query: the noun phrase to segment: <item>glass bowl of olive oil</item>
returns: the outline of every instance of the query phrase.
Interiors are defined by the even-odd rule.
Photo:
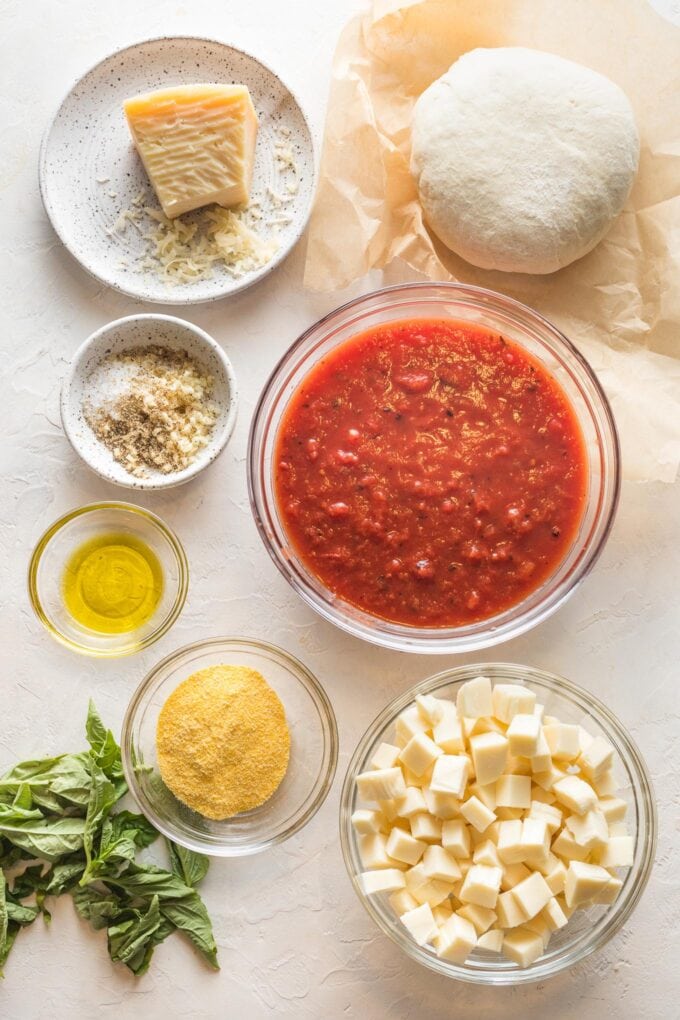
[[[182,610],[188,589],[188,566],[185,553],[177,536],[159,517],[147,510],[128,503],[116,501],[91,504],[74,510],[59,518],[41,537],[31,558],[28,581],[31,604],[41,622],[56,640],[79,653],[100,657],[119,657],[138,651],[152,644],[170,628]]]

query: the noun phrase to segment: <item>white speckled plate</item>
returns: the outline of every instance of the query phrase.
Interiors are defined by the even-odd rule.
[[[313,143],[307,120],[294,96],[273,71],[248,54],[220,42],[188,37],[148,40],[112,54],[86,73],[67,94],[46,132],[40,153],[40,187],[46,211],[61,241],[88,272],[110,286],[136,299],[171,304],[184,304],[211,301],[243,290],[275,269],[303,233],[311,210],[315,177]],[[248,86],[260,120],[250,204],[263,215],[253,226],[266,240],[276,235],[280,246],[269,263],[238,278],[224,268],[214,269],[214,276],[189,283],[172,284],[154,269],[139,269],[149,244],[133,223],[123,230],[113,229],[121,214],[143,193],[151,206],[160,208],[131,139],[121,104],[126,98],[161,87],[198,82],[239,82]],[[296,168],[285,167],[275,156],[275,143],[286,137]]]
[[[62,385],[61,398],[61,415],[64,431],[74,449],[91,469],[107,480],[124,487],[149,490],[174,487],[190,480],[212,463],[227,445],[235,426],[238,404],[237,383],[230,361],[216,341],[196,325],[172,316],[157,314],[140,314],[125,317],[109,323],[94,332],[77,350]],[[140,478],[133,476],[116,460],[106,446],[97,438],[84,417],[84,403],[89,400],[96,406],[110,397],[118,382],[115,368],[106,366],[106,360],[110,354],[118,354],[149,345],[156,345],[187,352],[203,371],[213,377],[212,401],[218,407],[218,417],[208,443],[184,470],[168,474],[152,471]]]

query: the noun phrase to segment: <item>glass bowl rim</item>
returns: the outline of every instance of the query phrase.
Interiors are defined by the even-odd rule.
[[[185,604],[189,582],[189,568],[186,553],[177,535],[158,515],[147,509],[125,501],[111,500],[89,503],[69,511],[58,518],[43,532],[35,546],[29,562],[27,579],[30,604],[38,619],[53,638],[72,651],[95,658],[121,658],[145,649],[162,637],[177,620]],[[38,570],[42,556],[51,541],[67,524],[90,513],[103,510],[131,512],[143,518],[166,539],[174,555],[178,570],[178,581],[177,592],[171,608],[156,628],[143,638],[119,647],[108,649],[96,649],[72,639],[57,628],[45,611],[38,591]]]
[[[604,388],[586,358],[559,328],[535,309],[500,292],[472,285],[445,281],[415,281],[380,288],[351,299],[328,312],[303,331],[277,361],[264,384],[252,415],[246,455],[248,495],[251,511],[260,538],[279,572],[302,600],[324,619],[353,636],[390,649],[417,654],[461,654],[485,649],[520,636],[546,620],[571,597],[596,564],[608,540],[618,509],[621,485],[621,447],[616,422]],[[318,578],[321,594],[307,581],[312,575],[303,563],[300,568],[303,581],[293,572],[280,552],[278,540],[270,541],[265,518],[269,517],[271,504],[265,489],[260,483],[260,464],[265,446],[263,419],[268,398],[277,399],[281,389],[281,375],[308,341],[334,320],[343,318],[363,305],[369,313],[374,302],[390,300],[399,293],[414,296],[425,292],[453,300],[469,298],[482,305],[503,305],[521,327],[525,327],[525,319],[551,337],[578,366],[576,374],[577,385],[583,390],[584,381],[592,387],[601,419],[599,424],[610,447],[602,459],[601,507],[595,520],[596,533],[583,543],[582,558],[575,570],[533,607],[520,611],[521,602],[507,610],[514,615],[499,626],[482,629],[471,635],[459,635],[460,627],[421,629],[390,622],[361,610],[362,619],[354,619]],[[499,615],[481,623],[493,623]],[[303,366],[308,352],[299,359]]]
[[[235,635],[208,638],[186,644],[167,655],[148,671],[131,696],[126,709],[121,728],[122,765],[129,790],[142,811],[159,831],[173,841],[192,850],[209,856],[225,858],[251,856],[283,842],[305,827],[323,805],[330,791],[336,775],[339,750],[339,738],[336,716],[328,694],[314,673],[293,654],[273,643],[257,638]],[[152,804],[140,791],[132,761],[132,734],[137,713],[142,699],[148,688],[174,664],[189,653],[223,649],[236,645],[244,646],[255,651],[267,651],[280,659],[304,688],[311,692],[321,720],[321,729],[323,736],[324,762],[315,782],[320,784],[315,796],[304,812],[288,827],[275,835],[242,845],[209,844],[187,837],[160,818]]]
[[[585,688],[562,676],[540,668],[509,662],[478,662],[445,669],[417,683],[395,697],[381,710],[361,736],[347,766],[340,794],[339,833],[343,862],[354,891],[365,910],[382,933],[415,962],[448,978],[478,985],[505,987],[542,981],[561,973],[602,947],[620,930],[638,904],[650,878],[657,847],[658,819],[652,779],[641,752],[626,728],[601,700]],[[527,682],[568,699],[591,714],[598,727],[602,730],[601,715],[631,758],[636,801],[646,822],[646,838],[635,881],[621,902],[616,901],[601,917],[609,919],[593,938],[582,943],[576,952],[567,948],[558,960],[541,966],[540,962],[524,970],[492,971],[439,961],[404,934],[401,938],[385,924],[371,900],[361,889],[352,863],[350,845],[353,838],[349,811],[358,767],[372,742],[379,738],[400,712],[420,694],[432,693],[445,685],[461,682],[491,672],[493,679],[525,678]]]

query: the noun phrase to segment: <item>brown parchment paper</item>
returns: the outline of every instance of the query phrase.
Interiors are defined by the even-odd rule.
[[[320,291],[340,290],[372,269],[403,267],[399,279],[457,280],[502,291],[536,308],[559,326],[591,361],[609,395],[621,434],[625,478],[673,481],[680,461],[680,32],[640,0],[376,0],[369,11],[350,22],[342,34],[335,55],[317,198],[310,225],[305,272],[305,286]],[[634,108],[642,142],[640,170],[626,208],[603,241],[585,258],[548,277],[478,270],[448,251],[426,230],[409,166],[411,111],[418,95],[467,49],[520,44],[553,52],[602,72],[623,87]]]

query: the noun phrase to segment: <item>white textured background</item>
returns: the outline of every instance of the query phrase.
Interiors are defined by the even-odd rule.
[[[318,619],[294,597],[264,552],[248,510],[244,455],[250,413],[274,361],[304,327],[340,300],[303,294],[301,248],[262,286],[233,300],[185,312],[226,346],[240,380],[242,399],[238,428],[226,453],[204,476],[180,490],[139,500],[173,525],[186,546],[192,573],[188,602],[178,625],[153,648],[131,659],[101,663],[76,656],[52,642],[31,614],[24,584],[29,554],[37,537],[58,515],[82,503],[126,494],[98,480],[73,455],[59,427],[58,397],[61,378],[72,352],[91,331],[112,319],[144,308],[93,283],[61,250],[45,219],[37,189],[37,153],[42,130],[65,90],[87,67],[119,46],[160,34],[205,34],[242,46],[277,68],[306,104],[320,140],[332,51],[341,25],[361,4],[357,0],[117,0],[0,0],[0,91],[2,231],[0,235],[2,422],[0,681],[0,772],[16,760],[81,747],[87,698],[93,695],[106,722],[118,731],[129,695],[152,663],[183,643],[224,633],[269,637],[303,659],[323,680],[336,707],[342,756],[334,789],[314,821],[292,841],[257,858],[215,862],[203,890],[215,923],[222,972],[210,974],[177,935],[158,949],[149,974],[138,981],[108,961],[104,939],[78,920],[67,896],[57,905],[51,930],[38,921],[18,939],[0,987],[0,1016],[5,1020],[172,1018],[413,1020],[450,1017],[600,1020],[612,1013],[622,1020],[671,1020],[680,1016],[678,947],[680,936],[678,681],[680,486],[627,486],[611,541],[594,572],[567,606],[540,629],[487,655],[542,666],[589,686],[610,705],[637,738],[653,774],[661,814],[658,860],[647,893],[628,925],[605,950],[550,983],[518,990],[484,991],[436,977],[407,960],[372,925],[353,895],[343,869],[337,836],[338,793],[347,758],[369,721],[394,694],[452,661],[394,654],[356,642]]]

